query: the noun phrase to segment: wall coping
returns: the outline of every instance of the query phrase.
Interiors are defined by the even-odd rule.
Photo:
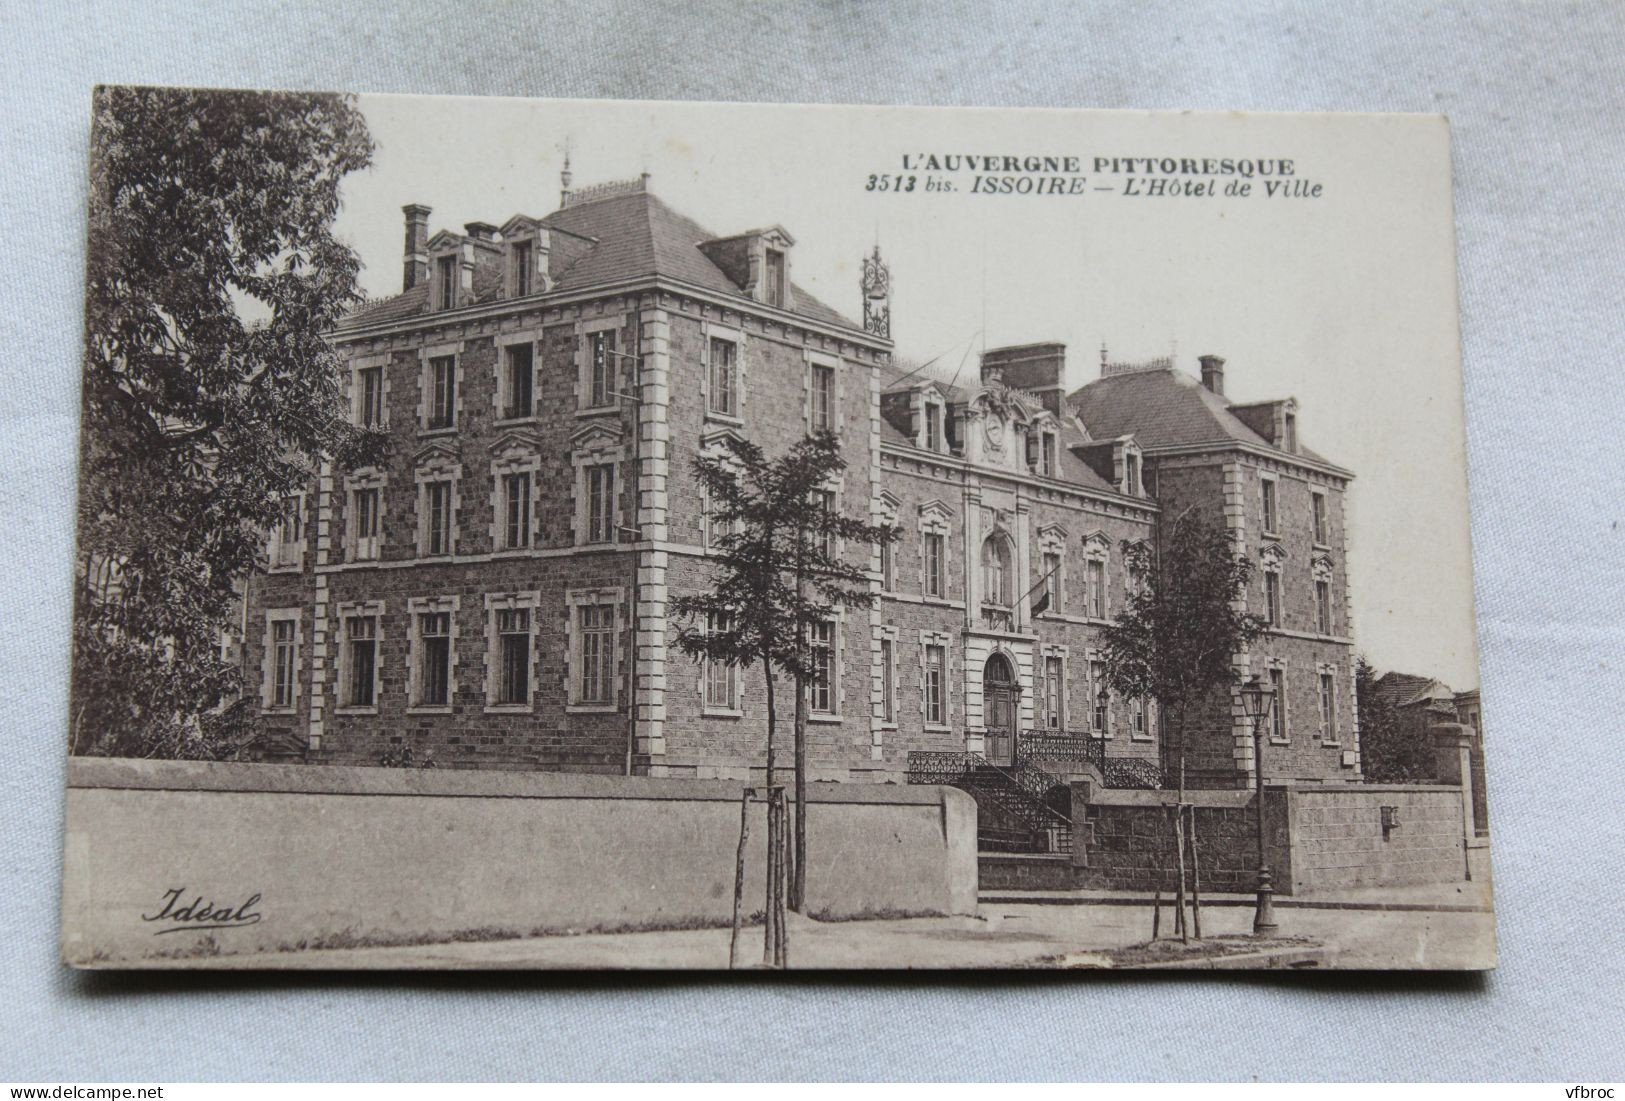
[[[1089,806],[1172,806],[1179,799],[1176,789],[1127,789],[1092,787],[1089,796]],[[1184,802],[1200,807],[1244,807],[1252,804],[1254,794],[1251,789],[1187,789]]]
[[[1328,784],[1310,783],[1287,785],[1288,789],[1294,794],[1299,794],[1323,792],[1330,793],[1412,793],[1445,792],[1458,793],[1461,789],[1459,785],[1423,784]]]
[[[68,788],[385,796],[431,796],[473,798],[616,799],[647,801],[700,801],[738,803],[745,782],[734,780],[703,780],[533,771],[517,772],[259,763],[183,761],[70,757],[68,771]],[[954,798],[972,800],[968,794],[946,786],[848,783],[815,783],[808,786],[809,803],[941,806]]]

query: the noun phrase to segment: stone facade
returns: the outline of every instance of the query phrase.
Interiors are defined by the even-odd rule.
[[[577,195],[551,216],[427,235],[427,208],[408,206],[404,294],[364,308],[333,335],[346,360],[345,395],[357,420],[384,428],[389,456],[376,468],[319,470],[268,548],[268,567],[249,584],[244,678],[261,701],[268,754],[346,765],[431,756],[442,766],[748,779],[764,768],[765,688],[757,668],[717,678],[678,651],[671,599],[709,587],[706,503],[692,463],[735,433],[775,449],[824,426],[842,438],[847,468],[834,496],[841,510],[897,526],[901,537],[889,549],[847,548],[870,568],[875,607],[840,615],[832,631],[837,677],[809,722],[810,780],[904,781],[913,750],[969,752],[1006,760],[1018,730],[1055,729],[1105,738],[1114,757],[1162,758],[1156,707],[1101,695],[1100,634],[1129,596],[1128,550],[1156,544],[1163,518],[1193,507],[1226,525],[1261,567],[1247,606],[1279,606],[1278,625],[1235,664],[1241,673],[1281,674],[1286,722],[1265,753],[1269,780],[1348,780],[1358,775],[1343,498],[1349,474],[1295,447],[1295,403],[1213,404],[1237,435],[1218,447],[1160,438],[1135,426],[1160,406],[1064,393],[1065,348],[1048,343],[986,351],[975,388],[893,376],[890,339],[836,314],[789,281],[794,241],[780,226],[716,239],[659,203],[642,180]],[[1251,732],[1231,697],[1202,707],[1188,765],[1230,787],[1251,782]]]

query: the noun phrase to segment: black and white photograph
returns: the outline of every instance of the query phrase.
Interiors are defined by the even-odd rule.
[[[1491,864],[1496,734],[1479,699],[1448,122],[1441,115],[1180,113],[453,98],[103,85],[93,95],[61,952],[73,968],[405,970],[1493,969]]]

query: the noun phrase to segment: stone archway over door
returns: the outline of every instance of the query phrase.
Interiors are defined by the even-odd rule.
[[[1016,736],[1020,707],[1020,689],[1009,659],[1004,654],[994,653],[987,660],[983,673],[983,706],[988,760],[1005,767],[1015,765]]]

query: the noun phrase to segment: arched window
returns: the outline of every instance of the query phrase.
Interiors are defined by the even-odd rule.
[[[983,583],[983,602],[1009,607],[1013,602],[1012,587],[1013,583],[1011,550],[1008,537],[1001,533],[995,533],[984,542],[982,553]]]

